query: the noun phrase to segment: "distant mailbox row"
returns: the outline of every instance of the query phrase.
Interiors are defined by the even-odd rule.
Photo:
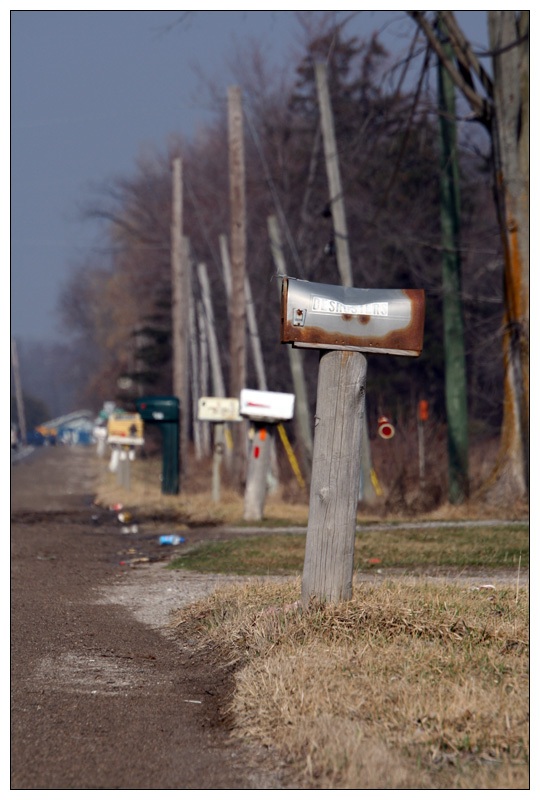
[[[198,420],[218,423],[239,422],[248,419],[264,422],[277,422],[293,419],[295,394],[245,389],[240,392],[240,398],[220,397],[203,397],[198,400]],[[140,398],[137,402],[138,413],[117,412],[110,415],[107,425],[107,436],[109,444],[144,444],[144,422],[162,424],[179,422],[180,411],[178,398],[165,396]]]
[[[164,396],[140,398],[137,402],[138,413],[119,411],[110,412],[107,423],[107,439],[110,444],[144,444],[144,422],[153,423],[179,423],[179,402],[176,397]]]

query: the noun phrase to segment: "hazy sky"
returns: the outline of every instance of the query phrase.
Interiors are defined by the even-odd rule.
[[[226,67],[226,59],[249,36],[263,41],[272,59],[288,58],[300,31],[293,11],[198,11],[169,11],[11,11],[11,336],[48,342],[60,339],[55,313],[59,291],[69,274],[70,266],[80,262],[93,246],[99,245],[96,226],[79,221],[79,209],[88,195],[88,187],[116,174],[131,175],[136,158],[146,143],[163,150],[169,134],[178,132],[189,137],[207,117],[203,105],[195,99],[200,77],[193,68],[194,61],[223,85],[223,97],[233,79]],[[358,13],[348,31],[366,35],[386,24],[383,42],[395,52],[406,51],[414,26],[401,11],[366,11]],[[456,12],[459,20],[473,42],[485,46],[487,38],[486,12]]]

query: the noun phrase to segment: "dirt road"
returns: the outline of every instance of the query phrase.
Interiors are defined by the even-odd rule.
[[[196,655],[189,642],[178,642],[160,630],[168,610],[202,589],[195,579],[162,569],[158,559],[167,555],[159,545],[155,529],[132,537],[123,534],[114,514],[97,513],[92,504],[94,457],[86,448],[51,447],[39,450],[11,467],[11,590],[11,789],[284,789],[279,767],[257,750],[252,751],[231,740],[222,712],[231,689],[231,674],[208,653]],[[137,558],[150,558],[154,563],[139,562]]]

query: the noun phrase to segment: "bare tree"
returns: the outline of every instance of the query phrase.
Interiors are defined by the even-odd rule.
[[[486,498],[509,503],[527,497],[529,489],[529,11],[487,11],[490,48],[493,65],[493,79],[486,73],[451,11],[439,12],[447,28],[454,58],[448,58],[424,12],[409,12],[425,34],[429,43],[468,102],[474,117],[486,126],[491,136],[494,193],[504,257],[504,314],[502,339],[504,371],[504,409],[499,456],[494,472],[486,488]]]

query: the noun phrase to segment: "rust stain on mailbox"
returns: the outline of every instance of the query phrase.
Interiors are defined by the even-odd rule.
[[[422,352],[425,308],[424,290],[403,290],[365,289],[313,283],[284,277],[282,286],[281,307],[281,343],[291,343],[297,347],[328,349],[357,350],[365,352],[376,352],[407,356],[418,356]]]

